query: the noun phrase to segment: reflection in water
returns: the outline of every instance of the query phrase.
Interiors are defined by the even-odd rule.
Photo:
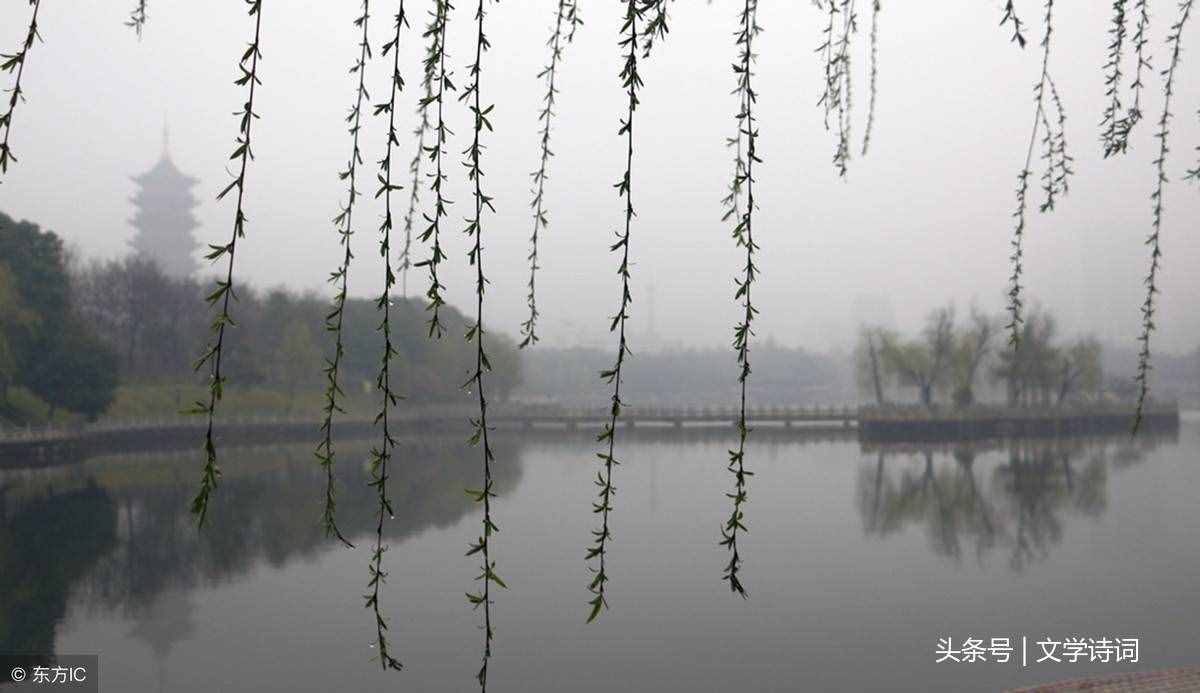
[[[0,652],[53,653],[55,641],[55,626],[66,614],[68,596],[74,584],[85,576],[101,557],[111,552],[117,542],[115,524],[117,514],[114,501],[104,490],[92,484],[63,492],[48,489],[37,497],[18,504],[14,496],[17,489],[8,484],[0,484]]]
[[[195,631],[195,606],[188,592],[183,590],[170,590],[157,596],[151,604],[137,610],[134,623],[128,634],[132,638],[140,641],[148,646],[153,655],[159,692],[167,691],[167,682],[166,661],[174,645],[190,640]]]
[[[874,463],[860,466],[857,483],[857,504],[866,535],[887,536],[913,526],[924,526],[932,552],[959,564],[968,551],[981,566],[992,552],[1005,552],[1011,569],[1018,572],[1034,562],[1046,559],[1052,548],[1061,542],[1064,523],[1069,515],[1096,518],[1106,511],[1110,469],[1124,469],[1137,464],[1164,439],[1147,435],[1133,440],[1127,438],[1008,441],[1001,445],[1002,455],[989,457],[998,461],[980,469],[975,460],[990,446],[971,444],[943,447],[884,446],[876,449]]]
[[[94,460],[72,469],[0,480],[0,651],[54,652],[56,627],[63,619],[71,596],[86,610],[114,611],[134,622],[130,635],[149,644],[159,663],[160,687],[164,673],[161,666],[173,644],[188,639],[195,625],[189,590],[226,583],[253,571],[262,561],[276,568],[298,558],[312,558],[335,547],[325,537],[317,504],[323,489],[324,472],[313,463],[309,447],[243,449],[226,464],[221,493],[215,496],[206,528],[198,532],[188,507],[193,483],[189,456]],[[385,537],[397,544],[426,528],[451,526],[475,506],[464,492],[477,476],[477,459],[457,440],[428,439],[398,444],[389,488],[395,515],[385,527]],[[351,541],[374,532],[375,491],[368,486],[367,447],[349,447],[337,469],[340,523]],[[519,461],[497,465],[494,473],[501,496],[516,486],[520,476]],[[520,460],[511,450],[498,456],[504,460]]]
[[[933,663],[932,644],[948,633],[1020,634],[1131,631],[1156,644],[1148,668],[1195,662],[1195,597],[1197,505],[1186,500],[1200,493],[1200,428],[1186,427],[1175,445],[1148,438],[1000,443],[970,446],[861,448],[852,433],[820,439],[764,429],[758,436],[761,486],[754,497],[757,592],[749,602],[728,600],[711,531],[721,520],[728,430],[658,431],[634,428],[624,491],[621,561],[631,576],[619,610],[589,627],[580,616],[578,539],[592,528],[586,504],[591,495],[593,447],[587,433],[523,431],[502,438],[498,475],[511,576],[494,686],[496,691],[733,690],[747,687],[774,690],[896,690],[897,671],[927,691],[997,690],[1106,669],[947,668]],[[477,668],[477,623],[460,596],[477,570],[463,555],[462,538],[473,531],[475,506],[463,491],[477,479],[478,459],[460,439],[409,443],[398,449],[393,498],[396,514],[385,530],[396,557],[390,590],[409,671],[398,680],[370,667],[370,614],[361,610],[375,500],[367,483],[368,443],[346,451],[337,469],[343,527],[361,549],[349,552],[325,537],[320,522],[323,477],[307,446],[244,448],[229,463],[208,527],[198,533],[187,510],[197,460],[191,455],[112,456],[52,469],[0,472],[0,648],[103,652],[113,690],[247,690],[462,691]],[[619,664],[597,670],[580,664],[595,659]]]

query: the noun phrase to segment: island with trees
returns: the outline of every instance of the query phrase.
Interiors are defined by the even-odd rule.
[[[1007,331],[1002,320],[972,306],[966,318],[960,319],[953,304],[931,311],[919,333],[910,336],[883,327],[863,326],[855,353],[855,373],[860,392],[872,403],[860,409],[859,423],[862,436],[879,440],[969,438],[1009,435],[1110,432],[1135,425],[1135,410],[1128,396],[1130,389],[1117,380],[1105,381],[1102,343],[1092,335],[1064,337],[1052,312],[1041,307],[1032,307],[1015,333]],[[1140,426],[1177,427],[1179,419],[1177,403],[1153,401],[1141,413]],[[1002,348],[1005,333],[1018,348]]]

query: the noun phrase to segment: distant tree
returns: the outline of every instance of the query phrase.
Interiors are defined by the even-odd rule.
[[[321,350],[308,324],[298,321],[292,321],[286,325],[270,364],[272,375],[277,382],[284,383],[288,398],[288,412],[293,411],[297,389],[301,387],[311,387],[320,384],[320,369],[323,361]]]
[[[81,267],[73,276],[74,302],[80,315],[118,355],[120,377],[126,382],[176,385],[201,382],[194,369],[192,345],[206,334],[208,327],[203,312],[195,310],[205,291],[199,280],[168,277],[155,262],[137,256]],[[302,391],[318,389],[324,382],[321,356],[331,348],[331,335],[322,328],[327,309],[325,298],[278,288],[262,291],[243,283],[237,290],[237,328],[224,336],[233,347],[224,353],[222,369],[238,387],[256,385],[284,390],[291,409]],[[424,331],[425,311],[418,300],[396,298],[391,313],[392,338],[400,355],[392,364],[396,392],[425,401],[462,401],[462,386],[475,353],[470,345],[458,340],[428,340]],[[381,343],[377,329],[379,317],[372,300],[351,297],[345,302],[344,351],[340,380],[347,393],[366,393],[374,390]],[[491,333],[486,346],[496,371],[493,385],[497,398],[507,396],[520,376],[513,339]],[[466,329],[462,314],[447,305],[442,318],[448,329]]]
[[[950,381],[955,343],[954,334],[954,306],[949,306],[930,313],[920,339],[909,341],[889,334],[882,341],[882,361],[885,371],[897,377],[901,385],[914,387],[918,389],[920,403],[925,406],[933,406],[935,390],[943,389]]]
[[[195,308],[200,299],[200,290],[196,282],[168,277],[154,261],[142,256],[132,257],[89,266],[73,274],[75,307],[96,329],[118,354],[121,373],[126,380],[165,380],[190,368],[192,358],[191,345],[203,334],[203,319]]]
[[[964,407],[973,405],[976,401],[975,388],[978,372],[990,354],[993,341],[1000,328],[1000,322],[991,318],[973,306],[970,315],[970,325],[958,332],[954,339],[953,370],[954,389],[953,400],[956,406]]]
[[[889,337],[883,328],[863,327],[860,331],[859,340],[854,353],[856,380],[861,392],[868,392],[874,399],[877,405],[883,406],[886,402],[885,386],[886,385],[881,353],[883,342],[888,338],[894,339],[894,335]]]
[[[14,275],[5,263],[0,263],[0,402],[7,401],[8,388],[17,378],[19,371],[19,355],[18,348],[21,341],[20,336],[33,328],[37,321],[37,316],[25,307],[17,287]]]
[[[907,341],[897,336],[892,336],[883,342],[882,355],[886,372],[895,376],[901,386],[917,388],[919,400],[922,405],[928,406],[932,405],[936,374],[930,352],[921,343],[914,341]]]
[[[1050,405],[1058,384],[1060,373],[1060,353],[1054,343],[1057,333],[1057,322],[1046,310],[1036,307],[1029,312],[1021,326],[1019,348],[1003,350],[992,374],[994,380],[1005,384],[1007,391],[1007,399],[1010,406],[1025,405]]]
[[[48,344],[47,350],[32,367],[31,377],[39,385],[35,392],[51,407],[51,417],[54,411],[62,409],[81,414],[92,421],[106,410],[113,400],[118,382],[116,353],[76,320],[72,320],[59,333],[58,338]]]
[[[51,410],[68,409],[93,418],[105,409],[112,398],[116,383],[116,364],[114,355],[83,322],[72,304],[71,285],[63,244],[57,235],[29,222],[18,222],[0,213],[0,255],[6,266],[0,292],[15,297],[11,306],[0,308],[0,320],[17,325],[19,329],[5,329],[0,368],[8,372],[3,378],[4,391],[10,384],[23,386],[50,406]]]
[[[1093,399],[1098,396],[1102,388],[1104,377],[1101,361],[1102,348],[1098,340],[1092,336],[1078,339],[1063,350],[1059,358],[1060,366],[1059,385],[1056,403],[1061,406],[1073,396],[1078,398]]]
[[[10,355],[14,384],[26,385],[36,392],[36,383],[29,381],[28,374],[35,358],[45,351],[46,345],[56,338],[55,332],[59,327],[56,318],[65,315],[69,306],[63,247],[60,239],[54,233],[44,232],[36,225],[25,221],[18,222],[0,212],[0,255],[8,269],[6,282],[15,296],[14,305],[21,305],[36,318],[24,321],[21,329],[5,330],[5,339]]]

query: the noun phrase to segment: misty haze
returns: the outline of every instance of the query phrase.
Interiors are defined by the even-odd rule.
[[[572,0],[10,1],[0,6],[0,598],[0,688],[126,691],[292,690],[537,691],[953,691],[1200,690],[1196,578],[1200,570],[1200,274],[1200,28],[1191,2],[999,0],[985,2]]]

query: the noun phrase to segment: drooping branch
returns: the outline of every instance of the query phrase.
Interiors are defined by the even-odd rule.
[[[857,31],[857,18],[854,0],[827,0],[827,27],[823,30],[824,40],[816,51],[823,54],[823,67],[825,78],[824,91],[817,104],[824,107],[825,127],[829,129],[829,115],[835,114],[837,127],[835,152],[832,160],[840,178],[847,174],[850,156],[851,122],[851,72],[850,67],[852,38]]]
[[[1056,196],[1066,196],[1070,189],[1070,178],[1074,173],[1073,165],[1074,159],[1068,152],[1065,135],[1066,119],[1065,111],[1055,83],[1051,75],[1047,74],[1046,79],[1055,118],[1053,123],[1046,122],[1046,131],[1049,137],[1043,157],[1047,162],[1047,173],[1044,177],[1045,183],[1043,189],[1048,190],[1047,197]],[[1053,203],[1041,210],[1046,211],[1053,208]],[[1043,110],[1043,116],[1048,115]]]
[[[4,134],[0,144],[0,177],[7,172],[10,161],[15,162],[17,158],[11,153],[10,138],[13,120],[17,104],[23,101],[22,79],[28,54],[34,43],[41,39],[38,29],[38,15],[40,8],[40,0],[29,0],[32,11],[26,36],[19,49],[11,54],[0,54],[0,71],[11,73],[15,71],[14,85],[9,91],[7,109],[0,117],[0,130]]]
[[[433,210],[423,216],[428,224],[419,237],[422,242],[431,244],[430,258],[417,263],[416,267],[425,267],[429,270],[430,283],[426,293],[429,304],[427,308],[431,315],[427,323],[429,336],[441,337],[444,331],[440,318],[440,309],[444,305],[443,290],[438,271],[445,256],[440,243],[441,220],[447,215],[447,208],[450,202],[443,194],[443,186],[447,178],[442,168],[446,142],[451,132],[444,121],[444,108],[446,93],[455,89],[446,68],[447,53],[445,39],[449,13],[454,8],[449,0],[437,0],[424,36],[429,42],[424,63],[426,78],[436,91],[426,94],[421,101],[421,108],[425,109],[432,104],[436,105],[435,143],[424,149],[435,169],[429,175],[431,180],[430,187],[435,196]]]
[[[139,40],[141,39],[143,30],[147,19],[147,0],[137,0],[137,1],[125,25],[133,29],[137,35]]]
[[[554,29],[547,45],[550,50],[550,60],[537,77],[546,81],[546,93],[538,118],[541,123],[539,168],[531,174],[533,181],[531,208],[533,212],[533,226],[530,238],[530,251],[527,257],[530,268],[527,299],[530,317],[521,325],[521,331],[524,336],[518,347],[523,348],[537,342],[536,323],[539,315],[536,300],[536,275],[538,268],[538,246],[539,232],[549,226],[545,208],[545,185],[549,161],[553,154],[549,146],[555,102],[558,91],[556,85],[557,70],[564,50],[563,42],[571,42],[578,25],[582,23],[575,0],[558,0]],[[564,35],[564,22],[569,29]]]
[[[1141,120],[1143,116],[1141,109],[1141,96],[1144,86],[1144,76],[1153,70],[1147,50],[1150,22],[1148,0],[1137,0],[1136,5],[1138,17],[1133,36],[1135,66],[1134,79],[1130,85],[1134,98],[1123,116],[1115,120],[1111,140],[1106,141],[1105,156],[1127,152],[1129,139],[1134,128]]]
[[[675,0],[644,0],[649,19],[641,33],[643,40],[643,58],[649,57],[657,40],[665,37],[669,30],[669,3]]]
[[[872,17],[869,44],[869,100],[867,117],[862,148],[862,155],[865,156],[868,152],[874,125],[877,95],[878,55],[878,20],[881,9],[881,0],[874,0],[872,6]]]
[[[1017,43],[1022,50],[1026,45],[1026,39],[1022,31],[1023,23],[1015,11],[1013,0],[1007,0],[1006,3],[1000,26],[1010,23],[1013,25],[1013,35],[1011,40]]]
[[[339,381],[340,369],[344,352],[343,326],[348,288],[349,269],[353,258],[351,238],[354,233],[353,220],[354,205],[359,195],[357,187],[357,172],[362,160],[359,139],[364,102],[370,98],[365,86],[366,64],[371,55],[368,37],[369,15],[369,0],[362,0],[361,14],[354,19],[354,25],[361,30],[358,58],[348,72],[357,78],[355,97],[346,119],[351,140],[351,153],[345,169],[338,174],[339,178],[348,183],[347,200],[333,220],[343,252],[339,266],[330,274],[329,281],[336,286],[332,309],[326,316],[325,329],[334,334],[334,348],[332,357],[327,357],[324,371],[326,384],[321,431],[322,438],[315,452],[317,458],[326,475],[326,486],[323,523],[328,535],[335,536],[349,547],[350,543],[341,533],[336,523],[335,481],[334,476],[335,454],[333,443],[333,422],[335,414],[343,411],[338,399],[343,393]]]
[[[384,157],[379,161],[378,188],[375,197],[384,199],[384,217],[379,228],[380,240],[379,252],[384,264],[384,288],[376,302],[377,311],[382,313],[378,329],[383,338],[383,349],[376,384],[381,396],[380,409],[375,420],[380,427],[381,436],[378,445],[372,448],[370,459],[371,486],[376,489],[378,496],[375,544],[369,564],[368,594],[364,595],[365,607],[373,610],[377,634],[376,644],[382,669],[402,670],[402,665],[390,652],[386,633],[388,625],[380,606],[380,590],[388,574],[383,568],[383,556],[387,549],[383,542],[384,521],[394,515],[387,491],[388,469],[396,443],[390,429],[390,412],[399,402],[392,385],[390,364],[397,351],[392,340],[390,319],[391,293],[396,281],[391,262],[391,233],[393,229],[392,193],[402,188],[392,182],[394,148],[399,146],[395,122],[396,100],[405,85],[399,67],[399,49],[402,31],[407,24],[403,0],[399,0],[394,22],[395,33],[392,39],[383,45],[381,53],[385,57],[392,55],[392,75],[388,100],[375,106],[374,115],[387,114],[388,122]]]
[[[409,199],[403,222],[404,230],[404,243],[398,258],[397,267],[400,273],[402,296],[408,297],[408,273],[413,264],[411,260],[412,233],[416,212],[420,199],[422,163],[425,157],[425,138],[431,127],[428,113],[431,91],[430,74],[425,72],[422,82],[422,95],[417,108],[418,124],[412,133],[416,138],[417,145],[408,169],[411,176]]]
[[[1158,278],[1162,254],[1160,243],[1164,208],[1163,204],[1164,190],[1168,179],[1166,168],[1169,147],[1170,121],[1173,115],[1170,109],[1175,89],[1175,82],[1182,49],[1182,34],[1190,17],[1194,0],[1183,0],[1178,3],[1179,15],[1168,34],[1167,43],[1170,53],[1170,62],[1164,74],[1164,99],[1157,135],[1159,150],[1154,163],[1156,175],[1155,186],[1151,195],[1152,207],[1152,230],[1144,243],[1150,248],[1150,266],[1144,282],[1146,287],[1146,297],[1141,307],[1142,323],[1136,380],[1139,390],[1132,432],[1137,433],[1142,421],[1145,405],[1150,393],[1150,338],[1156,327],[1154,319],[1157,310]]]
[[[837,69],[836,56],[834,48],[834,32],[836,24],[837,10],[837,0],[816,0],[815,4],[819,9],[823,9],[822,1],[827,2],[827,23],[823,31],[824,41],[815,51],[823,55],[824,89],[822,95],[818,101],[818,105],[824,107],[824,129],[829,130],[829,117],[835,106],[834,102],[835,96],[840,87],[840,81],[837,77]]]
[[[597,453],[603,464],[595,482],[599,489],[592,511],[601,517],[601,528],[593,531],[593,542],[586,554],[586,560],[596,562],[589,588],[593,596],[590,600],[589,622],[595,620],[603,609],[607,608],[606,589],[608,578],[606,563],[608,542],[611,538],[609,520],[615,488],[612,482],[613,468],[619,464],[615,455],[616,429],[622,406],[621,394],[622,370],[626,357],[630,355],[626,330],[632,299],[630,287],[630,242],[634,210],[632,196],[634,141],[634,118],[639,101],[638,93],[643,84],[639,71],[639,56],[644,57],[648,46],[642,47],[639,41],[649,41],[650,30],[664,36],[667,30],[664,0],[626,0],[619,45],[625,52],[623,66],[619,74],[627,96],[626,115],[621,119],[618,135],[626,138],[626,164],[623,176],[614,186],[624,201],[624,228],[616,233],[617,241],[610,246],[610,251],[620,255],[617,273],[622,281],[618,311],[611,319],[609,331],[617,333],[617,354],[614,366],[601,372],[600,377],[613,386],[609,418],[596,441],[606,446],[604,452]],[[656,13],[650,21],[645,18],[652,10]]]
[[[735,92],[739,98],[739,109],[736,116],[738,155],[730,195],[732,204],[724,217],[734,216],[735,224],[732,234],[737,247],[745,250],[745,263],[740,278],[736,279],[735,301],[742,301],[743,318],[734,330],[733,346],[736,353],[740,399],[737,425],[738,448],[729,452],[728,470],[734,477],[734,491],[726,494],[732,501],[732,511],[721,529],[721,545],[729,549],[730,557],[723,574],[731,590],[744,598],[748,596],[740,577],[742,561],[738,543],[740,533],[747,531],[743,508],[748,499],[747,482],[752,473],[745,469],[746,443],[749,431],[747,418],[748,383],[751,372],[750,349],[753,333],[752,324],[757,311],[752,302],[752,287],[759,273],[754,257],[758,247],[753,238],[753,215],[756,205],[754,194],[754,164],[761,161],[757,154],[757,125],[753,114],[756,95],[753,86],[753,41],[760,29],[756,22],[758,0],[744,0],[739,29],[735,34],[740,60],[732,66],[738,83]],[[740,143],[743,139],[747,142],[746,153],[743,159]],[[743,208],[738,202],[744,188],[746,201]]]
[[[204,526],[210,497],[219,482],[220,474],[214,436],[214,421],[217,406],[222,397],[225,380],[222,370],[226,329],[234,324],[230,309],[232,300],[236,300],[233,275],[235,253],[238,240],[244,237],[247,218],[244,211],[244,198],[247,167],[252,158],[252,124],[259,116],[254,110],[256,88],[261,83],[258,77],[258,65],[262,56],[260,47],[262,0],[244,0],[248,8],[248,15],[254,18],[253,40],[242,55],[238,65],[240,75],[235,81],[235,85],[247,87],[248,95],[242,110],[236,113],[239,118],[239,133],[235,140],[236,145],[230,158],[239,162],[238,173],[216,198],[220,200],[236,188],[236,208],[230,241],[224,245],[211,245],[206,258],[213,262],[226,255],[227,265],[224,280],[217,279],[215,289],[205,297],[209,306],[219,306],[219,311],[211,325],[213,336],[205,351],[195,364],[195,370],[209,366],[209,396],[207,402],[197,401],[190,412],[206,414],[205,449],[206,456],[199,489],[192,502],[191,511],[197,516],[198,526]]]
[[[1049,71],[1049,64],[1053,32],[1053,0],[1046,0],[1044,17],[1045,31],[1041,42],[1042,56],[1039,80],[1034,87],[1034,113],[1024,166],[1019,173],[1016,191],[1016,208],[1013,214],[1015,221],[1010,258],[1011,273],[1009,279],[1008,302],[1010,342],[1014,349],[1019,348],[1023,306],[1023,240],[1027,222],[1027,204],[1029,181],[1032,171],[1033,154],[1042,131],[1041,142],[1043,146],[1041,157],[1046,163],[1046,169],[1042,176],[1042,187],[1045,197],[1038,209],[1043,213],[1053,210],[1058,198],[1068,192],[1073,158],[1067,153],[1064,129],[1066,116]],[[1055,110],[1055,119],[1052,124],[1047,112],[1048,100]]]
[[[1108,45],[1106,61],[1103,67],[1107,101],[1101,121],[1101,140],[1105,157],[1124,151],[1127,141],[1127,131],[1123,139],[1118,128],[1124,109],[1121,100],[1121,92],[1123,75],[1121,67],[1127,31],[1126,5],[1128,0],[1114,0],[1112,7],[1113,13],[1112,24],[1109,30],[1110,40]]]
[[[853,90],[851,84],[852,71],[851,66],[851,42],[853,34],[857,33],[857,17],[855,13],[853,0],[845,0],[843,4],[843,16],[844,22],[842,44],[841,72],[842,82],[841,91],[842,97],[838,105],[839,126],[837,152],[841,157],[835,157],[840,176],[845,176],[851,153],[851,126]]]
[[[490,586],[494,584],[502,588],[507,587],[496,571],[496,563],[492,558],[491,538],[499,530],[491,515],[491,503],[495,495],[492,468],[494,454],[490,445],[485,378],[492,368],[485,349],[484,302],[487,281],[484,272],[483,218],[485,209],[495,212],[491,197],[484,193],[482,183],[484,173],[481,166],[483,148],[482,139],[484,128],[490,133],[493,129],[489,117],[495,105],[482,105],[482,60],[490,45],[485,33],[486,0],[478,0],[476,12],[476,41],[474,62],[469,67],[470,82],[459,98],[468,103],[473,121],[472,143],[464,151],[468,179],[473,185],[474,216],[468,219],[464,233],[474,242],[468,253],[468,261],[476,269],[476,320],[466,333],[466,341],[474,342],[476,354],[474,371],[463,388],[476,393],[479,409],[478,418],[471,421],[473,429],[470,442],[482,449],[482,484],[480,489],[467,491],[483,509],[482,525],[479,537],[468,546],[467,556],[479,554],[481,559],[481,571],[476,580],[481,583],[478,591],[466,595],[473,608],[483,608],[484,645],[481,666],[476,676],[482,690],[486,692],[488,667],[490,661],[494,634],[491,609]]]

